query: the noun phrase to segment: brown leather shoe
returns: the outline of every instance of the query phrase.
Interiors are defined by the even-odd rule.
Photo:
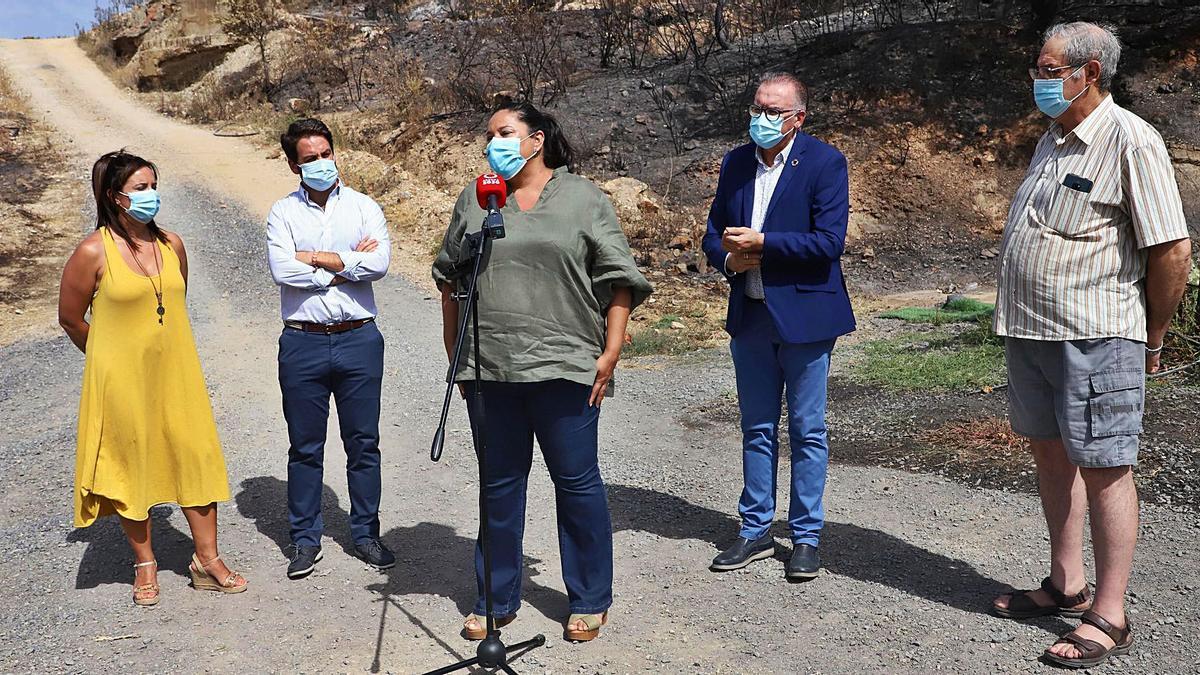
[[[1101,665],[1113,656],[1122,656],[1130,652],[1134,639],[1128,618],[1125,627],[1118,629],[1095,612],[1088,610],[1081,617],[1082,623],[1093,626],[1101,631],[1114,642],[1114,647],[1107,648],[1097,642],[1080,637],[1073,631],[1062,636],[1055,644],[1072,644],[1080,653],[1079,658],[1068,658],[1055,654],[1048,649],[1043,653],[1043,659],[1052,664],[1071,669],[1091,668]]]
[[[1029,596],[1037,590],[1015,590],[1009,594],[1011,599],[1007,608],[993,604],[992,611],[996,616],[1018,620],[1046,616],[1057,616],[1069,618],[1078,618],[1091,608],[1092,592],[1091,585],[1086,583],[1082,591],[1069,597],[1054,586],[1050,577],[1046,577],[1041,584],[1040,589],[1047,593],[1055,604],[1051,605],[1039,605]]]

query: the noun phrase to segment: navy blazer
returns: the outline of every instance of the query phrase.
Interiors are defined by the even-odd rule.
[[[844,248],[849,212],[847,160],[836,148],[799,131],[770,201],[762,230],[764,237],[761,267],[766,305],[782,340],[788,343],[810,343],[832,339],[855,330],[855,322],[839,261]],[[731,150],[722,162],[716,193],[711,206],[703,246],[709,264],[726,275],[731,284],[726,330],[732,336],[738,335],[745,301],[745,274],[727,274],[721,240],[726,227],[750,227],[758,162],[753,142]]]

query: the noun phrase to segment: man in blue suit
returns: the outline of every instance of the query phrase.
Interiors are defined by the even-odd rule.
[[[830,357],[837,337],[856,329],[839,261],[844,247],[849,210],[847,160],[838,150],[800,131],[806,115],[807,89],[799,79],[786,73],[767,73],[761,78],[750,113],[750,143],[733,149],[724,158],[703,244],[709,263],[727,276],[731,286],[726,331],[731,335],[743,437],[744,489],[739,503],[742,525],[737,542],[713,560],[712,571],[734,570],[775,554],[775,542],[768,531],[774,519],[781,402],[786,391],[791,452],[791,496],[788,518],[794,548],[785,573],[790,580],[815,578],[820,566],[818,547],[825,516],[822,503],[828,458],[825,412]]]

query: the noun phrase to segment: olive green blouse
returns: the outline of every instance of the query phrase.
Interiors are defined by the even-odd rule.
[[[484,380],[508,382],[536,382],[561,379],[592,385],[596,374],[595,363],[605,344],[605,314],[617,287],[631,287],[634,308],[649,296],[653,288],[637,268],[615,212],[608,198],[591,181],[557,168],[532,209],[525,211],[511,198],[503,208],[506,237],[494,241],[490,257],[479,281],[481,375]],[[478,231],[486,213],[477,204],[473,185],[462,192],[457,201],[441,249],[433,265],[433,277],[440,287],[460,260],[470,260],[462,242],[465,233]],[[455,379],[461,381],[473,378],[474,356],[468,348]],[[473,337],[468,327],[467,348]],[[465,289],[465,277],[458,284]]]

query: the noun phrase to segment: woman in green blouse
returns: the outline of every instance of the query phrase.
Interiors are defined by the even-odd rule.
[[[653,291],[637,268],[610,201],[592,182],[569,172],[574,154],[557,121],[526,102],[502,105],[489,119],[487,155],[490,167],[506,179],[509,196],[503,210],[507,237],[494,242],[489,262],[478,283],[484,432],[488,455],[488,506],[493,562],[492,589],[497,625],[507,625],[519,610],[526,490],[535,436],[554,483],[562,569],[572,613],[564,629],[564,639],[581,641],[595,639],[611,605],[613,566],[611,523],[604,485],[599,472],[597,440],[599,412],[620,355],[630,312]],[[464,233],[478,230],[485,215],[469,186],[459,197],[432,273],[442,292],[443,331],[448,356],[452,351],[460,314],[451,275],[461,257]],[[476,547],[476,570],[480,597],[464,624],[464,635],[472,640],[485,638],[481,551]],[[473,379],[474,357],[469,350],[455,378],[462,383]]]

